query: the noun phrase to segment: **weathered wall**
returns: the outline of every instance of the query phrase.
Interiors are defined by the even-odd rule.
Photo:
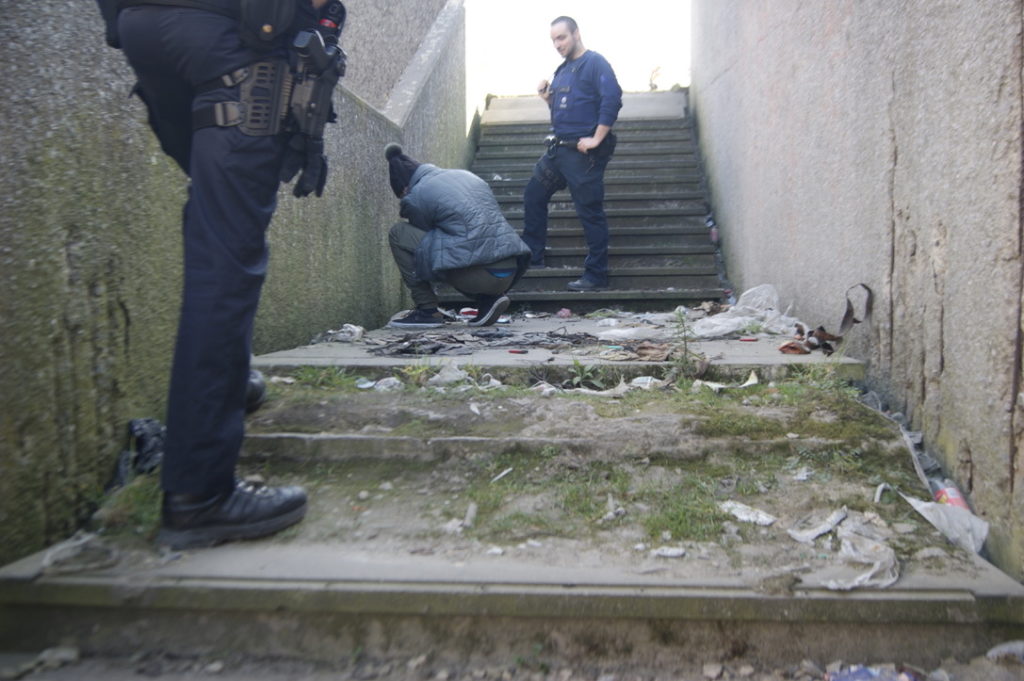
[[[5,3],[0,30],[0,60],[6,91],[0,102],[0,364],[0,563],[66,534],[100,495],[118,452],[126,446],[127,420],[146,415],[162,419],[180,288],[180,218],[187,180],[163,155],[146,125],[143,105],[127,96],[134,79],[121,54],[104,45],[101,21],[92,0],[40,0],[30,3]],[[419,138],[426,128],[390,119],[381,111],[411,62],[430,61],[434,69],[420,69],[423,79],[443,78],[455,92],[464,88],[462,0],[393,3],[382,0],[349,0],[349,21],[342,41],[349,53],[349,72],[334,100],[341,120],[326,133],[331,170],[324,197],[296,200],[285,187],[270,231],[271,264],[255,332],[257,352],[306,343],[315,333],[348,322],[375,326],[406,301],[386,244],[386,231],[397,215],[397,203],[388,185],[383,145],[396,139],[433,151],[445,161],[465,158],[465,109],[435,98],[420,88],[410,102],[423,120],[432,120],[448,147],[439,150]],[[423,39],[439,32],[451,41],[428,51],[447,54],[446,59],[422,59],[418,50]],[[433,25],[445,6],[443,27]],[[399,45],[380,38],[401,35]]]
[[[692,101],[731,276],[740,290],[761,283],[774,283],[804,321],[836,327],[848,287],[862,281],[875,291],[874,317],[851,333],[851,354],[869,360],[871,381],[902,408],[970,494],[978,512],[994,525],[988,546],[999,565],[1019,578],[1024,576],[1024,471],[1018,453],[1021,442],[1021,361],[1022,1],[974,3],[949,0],[837,0],[827,3],[793,0],[753,3],[736,0],[694,0]]]

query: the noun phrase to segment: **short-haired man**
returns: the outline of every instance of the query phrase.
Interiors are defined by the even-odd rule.
[[[543,80],[538,84],[538,93],[549,105],[554,136],[547,151],[539,160],[524,192],[524,240],[531,249],[531,267],[543,267],[548,223],[548,204],[554,193],[568,186],[579,218],[582,223],[588,250],[581,278],[568,284],[569,291],[598,291],[608,286],[608,226],[604,210],[604,172],[615,146],[615,135],[611,132],[622,104],[622,92],[611,66],[605,58],[584,46],[575,19],[561,15],[551,23],[551,37],[554,47],[565,60],[556,70],[551,81]]]

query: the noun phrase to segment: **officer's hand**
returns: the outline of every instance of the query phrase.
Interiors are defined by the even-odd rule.
[[[600,143],[596,141],[594,137],[583,137],[578,140],[577,145],[577,150],[582,153],[586,154],[589,150],[597,147]]]
[[[328,171],[327,160],[323,152],[323,140],[312,140],[305,134],[295,134],[290,139],[280,174],[281,181],[287,183],[301,170],[299,177],[293,189],[293,195],[300,198],[307,196],[314,191],[318,197],[322,195],[325,185]]]
[[[544,79],[539,82],[537,86],[537,91],[539,96],[544,99],[547,100],[549,96],[549,92],[548,92],[550,85],[548,80]]]

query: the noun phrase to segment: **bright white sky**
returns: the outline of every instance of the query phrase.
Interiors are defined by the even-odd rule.
[[[550,76],[561,61],[550,40],[550,21],[561,15],[572,16],[579,25],[581,38],[586,47],[604,55],[611,64],[624,91],[648,92],[652,70],[660,67],[660,76],[656,79],[659,89],[669,89],[673,84],[688,85],[690,78],[690,0],[684,0],[526,0],[500,2],[493,0],[465,0],[467,33],[467,84],[471,99],[481,100],[485,94],[534,94],[537,82]]]

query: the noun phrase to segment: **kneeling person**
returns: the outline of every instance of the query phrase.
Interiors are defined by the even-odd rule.
[[[389,144],[384,150],[389,166],[390,186],[400,201],[400,216],[407,221],[394,224],[389,233],[389,242],[395,260],[416,307],[412,312],[389,323],[391,327],[407,329],[437,328],[444,322],[432,282],[445,282],[478,304],[478,315],[468,323],[472,326],[486,326],[494,323],[511,303],[505,295],[529,266],[530,250],[505,219],[487,182],[467,170],[443,169],[431,164],[419,163],[405,154],[398,144]]]

